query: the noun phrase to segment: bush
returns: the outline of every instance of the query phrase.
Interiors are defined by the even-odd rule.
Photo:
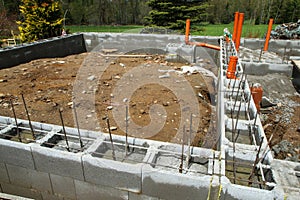
[[[19,26],[20,36],[20,40],[23,42],[30,42],[41,39],[45,39],[51,37],[57,36],[61,34],[62,26],[63,21],[61,8],[59,2],[54,0],[21,0],[22,2],[20,6],[20,10],[23,19],[17,22]]]

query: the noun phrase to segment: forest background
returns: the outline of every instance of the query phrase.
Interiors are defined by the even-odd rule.
[[[300,0],[170,0],[79,0],[59,0],[61,4],[62,14],[64,17],[64,25],[87,26],[100,26],[107,25],[111,26],[132,25],[142,25],[147,26],[154,25],[168,27],[166,28],[181,29],[184,25],[184,20],[187,16],[193,18],[192,22],[196,25],[221,24],[227,24],[233,22],[234,11],[245,12],[245,19],[248,24],[253,25],[267,24],[269,19],[274,17],[274,22],[278,24],[290,22],[297,22],[300,17]],[[17,30],[17,25],[15,22],[21,19],[21,15],[19,10],[20,0],[0,0],[0,36],[10,34],[10,30]]]

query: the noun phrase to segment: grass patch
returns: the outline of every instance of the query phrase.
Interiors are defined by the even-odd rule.
[[[67,30],[68,30],[72,33],[81,32],[103,32],[120,33],[124,32],[125,33],[138,33],[145,27],[136,25],[114,26],[109,25],[97,26],[79,26],[75,25],[73,26],[66,26]],[[214,36],[219,36],[223,35],[223,32],[224,28],[228,28],[231,33],[233,32],[233,23],[229,24],[219,24],[211,25],[213,24],[201,25],[191,25],[191,35]],[[249,38],[264,38],[265,35],[267,31],[268,26],[267,24],[261,25],[252,25],[246,22],[243,24],[242,37]],[[273,25],[273,30],[276,26],[277,25]]]
[[[83,32],[103,32],[120,33],[124,32],[129,33],[139,33],[143,27],[143,26],[132,25],[120,26],[102,25],[104,26],[83,26],[73,25],[71,26],[66,26],[66,28],[70,33]]]
[[[230,24],[225,24],[211,25],[213,24],[205,25],[198,25],[197,27],[204,29],[204,31],[200,31],[191,32],[192,35],[214,36],[221,36],[223,33],[224,28],[228,28],[228,29],[232,34],[233,32],[233,25],[232,23]],[[243,26],[242,33],[242,37],[249,38],[263,38],[265,35],[267,31],[268,27],[268,25],[256,25],[246,24],[246,22]],[[273,30],[276,26],[277,25],[273,25]]]

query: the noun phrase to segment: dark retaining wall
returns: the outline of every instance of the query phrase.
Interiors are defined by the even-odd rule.
[[[83,36],[82,34],[78,34],[74,35],[70,35],[62,37],[57,37],[27,44],[24,44],[13,47],[0,50],[0,69],[8,68],[14,66],[31,61],[32,60],[41,58],[45,58],[64,57],[69,55],[82,53],[87,51],[86,48]]]

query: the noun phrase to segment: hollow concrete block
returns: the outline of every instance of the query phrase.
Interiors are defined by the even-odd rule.
[[[230,184],[232,185],[225,185],[227,186],[222,189],[222,198],[220,199],[227,200],[236,200],[240,199],[247,200],[268,199],[284,199],[282,195],[271,191],[254,188]]]
[[[40,172],[33,170],[7,164],[7,169],[9,176],[11,184],[30,189],[34,189],[40,191],[47,191],[52,192],[50,180],[49,175],[48,173]]]
[[[76,195],[75,188],[74,180],[72,178],[60,176],[52,174],[50,174],[51,181],[53,190],[53,193],[58,196],[62,196],[65,198],[76,199]]]
[[[141,192],[141,170],[142,164],[131,164],[123,163],[105,159],[95,158],[90,155],[84,155],[83,160],[85,180],[92,183],[101,185],[130,191],[135,192]]]
[[[37,145],[33,145],[32,148],[32,152],[37,171],[40,171],[45,172],[62,176],[69,177],[80,180],[84,180],[81,159],[81,154],[77,154],[48,148],[44,147],[41,147]]]
[[[156,197],[152,197],[140,194],[129,192],[128,195],[128,199],[131,200],[158,200],[160,199]]]
[[[40,193],[34,190],[28,188],[17,186],[13,184],[9,184],[3,183],[1,186],[3,191],[1,192],[11,194],[24,197],[31,198],[37,200],[42,200],[42,197]]]
[[[31,149],[29,145],[17,142],[10,141],[8,140],[4,140],[0,139],[0,161],[3,163],[20,166],[23,167],[31,169],[35,169],[33,159],[31,153]]]
[[[102,186],[97,185],[81,181],[76,180],[74,181],[76,190],[77,200],[97,200],[101,199],[110,200],[123,200],[128,199],[128,193],[127,191],[123,191],[113,188]]]
[[[0,163],[0,184],[1,182],[8,183],[9,183],[9,179],[5,164],[4,163]]]
[[[170,199],[174,200],[191,199],[207,199],[209,193],[209,189],[211,185],[211,193],[210,197],[214,197],[217,193],[218,184],[216,178],[211,176],[192,177],[187,175],[181,174],[168,173],[167,171],[163,171],[152,169],[148,166],[144,166],[142,174],[143,174],[142,189],[143,195],[151,196],[152,197],[156,197],[160,199]]]
[[[47,192],[41,192],[42,199],[45,200],[70,200],[67,198],[62,197],[64,196],[54,194]]]

